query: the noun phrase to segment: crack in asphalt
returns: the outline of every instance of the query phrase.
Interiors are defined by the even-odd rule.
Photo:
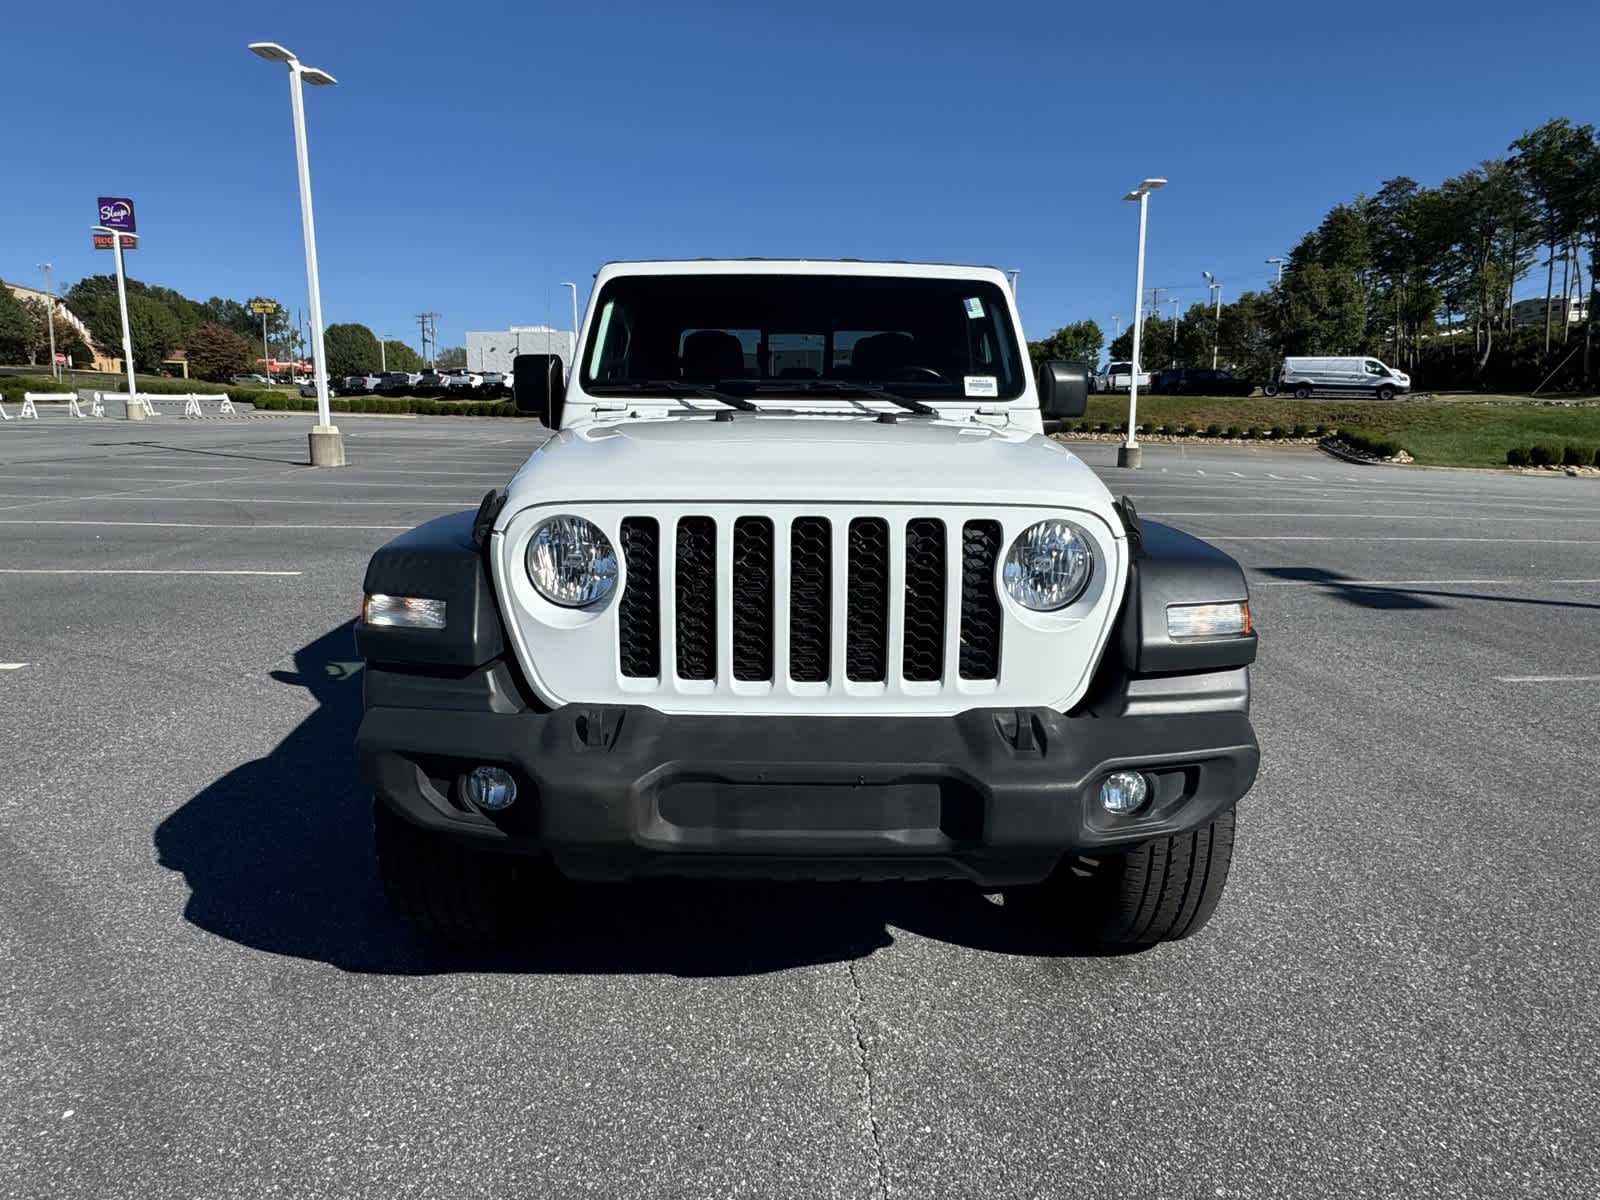
[[[866,1004],[866,995],[857,971],[856,963],[852,961],[846,964],[854,999],[847,1011],[854,1038],[857,1064],[862,1080],[862,1099],[873,1149],[873,1160],[877,1183],[876,1195],[883,1200],[887,1200],[889,1193],[887,1166],[885,1158],[882,1128],[875,1110],[875,1082],[869,1049],[862,1026],[861,1017]]]

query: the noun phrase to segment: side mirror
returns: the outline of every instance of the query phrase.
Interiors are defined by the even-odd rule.
[[[527,354],[514,357],[512,379],[514,404],[518,412],[536,415],[552,431],[559,429],[565,400],[565,387],[562,361],[558,355]]]
[[[1081,417],[1086,411],[1090,382],[1090,365],[1080,361],[1051,360],[1040,364],[1038,380],[1041,417],[1046,421],[1058,421],[1068,418]]]

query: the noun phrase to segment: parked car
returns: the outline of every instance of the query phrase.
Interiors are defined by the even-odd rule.
[[[446,373],[437,369],[421,372],[414,385],[420,394],[433,394],[443,392],[448,386]]]
[[[390,371],[378,376],[378,381],[374,390],[380,394],[397,395],[403,395],[408,393],[415,387],[412,373],[403,371]]]
[[[1289,392],[1299,399],[1307,399],[1317,393],[1349,394],[1368,394],[1379,400],[1387,401],[1410,390],[1411,381],[1408,374],[1387,366],[1378,359],[1364,356],[1341,356],[1337,357],[1285,357],[1275,378],[1263,388],[1264,394],[1274,396],[1282,392]]]
[[[231,376],[229,382],[235,385],[249,386],[268,385],[272,382],[267,376],[257,373],[244,373]]]
[[[497,394],[510,388],[510,377],[500,372],[484,372],[481,376],[482,381],[481,390],[486,394]]]
[[[1127,391],[1131,388],[1132,372],[1132,363],[1125,361],[1112,361],[1095,378],[1095,391],[1100,392]],[[1146,371],[1140,371],[1138,375],[1138,386],[1143,389],[1151,387],[1151,375]]]
[[[376,392],[382,386],[383,376],[376,373],[366,373],[346,376],[338,383],[338,391],[348,395],[364,395]]]
[[[475,391],[481,389],[483,385],[483,375],[471,372],[463,368],[455,368],[443,372],[446,387],[451,390],[464,391],[470,390]]]
[[[1205,368],[1168,368],[1155,373],[1152,382],[1152,391],[1162,394],[1220,396],[1247,396],[1253,391],[1254,385],[1245,380],[1236,378],[1230,370]]]
[[[996,918],[1054,922],[1069,944],[1129,951],[1196,933],[1224,890],[1234,839],[1234,807],[1255,779],[1260,755],[1249,718],[1248,668],[1257,655],[1245,573],[1229,555],[1174,527],[1142,518],[1065,447],[1032,434],[1086,410],[1087,364],[1052,360],[1030,370],[1007,276],[997,269],[936,265],[706,260],[609,264],[596,275],[597,306],[679,354],[677,379],[625,337],[591,333],[591,377],[550,355],[523,355],[515,407],[560,431],[476,508],[437,517],[380,548],[367,566],[354,642],[367,667],[355,756],[373,800],[377,868],[390,902],[429,940],[481,940],[535,918],[561,939],[576,909],[559,882],[667,875],[958,880],[1010,894]],[[741,332],[814,338],[861,326],[849,365],[864,378],[771,375],[747,380]],[[738,417],[734,424],[706,419],[715,404]]]

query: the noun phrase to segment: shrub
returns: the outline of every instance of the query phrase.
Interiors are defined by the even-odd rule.
[[[1322,427],[1318,424],[1314,424],[1308,427],[1308,436],[1314,437],[1318,437],[1322,435]]]
[[[1244,435],[1239,425],[1230,425],[1227,429],[1227,436],[1230,438],[1240,438]]]
[[[1568,444],[1564,449],[1562,460],[1563,465],[1574,466],[1583,466],[1588,465],[1592,458],[1594,453],[1590,448]]]
[[[1553,447],[1545,445],[1537,445],[1530,448],[1528,460],[1531,465],[1538,466],[1544,466],[1551,465],[1555,460],[1557,455]]]
[[[1308,436],[1308,427],[1304,424],[1297,424],[1293,426],[1293,436],[1297,438],[1303,438]]]
[[[1095,423],[1094,427],[1094,432],[1099,433],[1104,433],[1108,431],[1108,426],[1106,422],[1103,421]]]
[[[1597,448],[1594,455],[1592,465],[1600,468],[1600,448]]]
[[[1342,433],[1343,440],[1353,448],[1375,457],[1382,458],[1392,457],[1401,452],[1402,446],[1394,439],[1360,430],[1347,430]]]
[[[1513,447],[1506,452],[1506,461],[1509,466],[1520,467],[1528,465],[1530,450],[1526,447]]]
[[[1211,423],[1206,426],[1205,432],[1208,437],[1220,437],[1223,428],[1217,423]]]
[[[1260,439],[1264,436],[1262,427],[1253,425],[1247,429],[1245,436],[1251,439]]]

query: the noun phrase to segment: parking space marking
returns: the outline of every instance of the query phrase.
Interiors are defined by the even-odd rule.
[[[301,576],[303,572],[296,570],[195,569],[133,569],[105,568],[101,569],[83,568],[0,568],[0,574],[15,575],[47,575],[51,576],[80,575],[221,576],[259,576],[270,577]]]
[[[13,663],[0,663],[0,671],[10,671],[22,669],[29,665],[27,662],[15,662]]]
[[[66,519],[29,520],[12,518],[0,520],[0,525],[18,525],[23,526],[46,525],[102,527],[174,528],[197,529],[268,530],[345,530],[370,531],[405,531],[414,527],[410,524],[279,523],[281,524],[141,521]]]
[[[1257,586],[1274,587],[1334,586],[1339,587],[1382,587],[1444,585],[1600,585],[1600,578],[1574,579],[1539,579],[1526,577],[1506,578],[1400,579],[1355,579],[1335,576],[1328,578],[1288,580],[1257,580]]]
[[[1364,543],[1374,542],[1422,543],[1449,542],[1502,544],[1510,546],[1534,544],[1575,545],[1600,545],[1600,539],[1560,538],[1518,538],[1512,543],[1503,537],[1433,536],[1375,536],[1361,535],[1359,540]],[[1240,541],[1349,542],[1352,535],[1228,535],[1207,533],[1204,540],[1234,542]]]
[[[1577,683],[1600,682],[1600,675],[1540,675],[1538,676],[1495,676],[1496,681],[1506,683],[1529,684],[1556,683]]]

